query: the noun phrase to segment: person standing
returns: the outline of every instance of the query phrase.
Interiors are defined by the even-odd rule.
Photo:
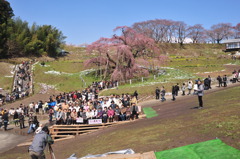
[[[52,123],[52,119],[54,112],[54,111],[51,107],[49,110],[49,123]]]
[[[21,129],[25,128],[24,121],[24,117],[23,113],[20,113],[19,116],[20,129]]]
[[[138,99],[138,93],[136,89],[133,95],[136,97],[137,101]]]
[[[182,95],[184,96],[185,94],[186,86],[184,82],[182,85],[182,89],[181,87],[182,91]]]
[[[4,110],[4,113],[2,117],[4,124],[4,130],[7,131],[7,128],[9,120],[9,115],[8,110]]]
[[[49,134],[49,130],[47,126],[44,126],[40,132],[35,135],[32,143],[29,148],[29,154],[31,158],[32,159],[45,159],[45,157],[44,150],[47,144],[49,144],[49,150],[50,148],[50,144],[51,146],[54,142],[50,135]]]
[[[161,93],[161,100],[162,102],[166,101],[165,95],[166,93],[164,86],[162,86]]]
[[[211,82],[212,80],[210,75],[208,75],[208,80],[209,84],[208,82],[209,86],[209,89],[213,89],[211,87]]]
[[[175,86],[175,96],[178,96],[178,91],[180,90],[179,85],[179,84],[178,82]]]
[[[188,90],[188,94],[186,95],[190,95],[193,88],[193,84],[192,81],[188,81],[188,87],[187,85]]]
[[[220,75],[217,77],[217,78],[219,85],[219,87],[222,87],[222,79]]]
[[[228,76],[224,75],[223,80],[224,87],[227,87],[227,77]]]
[[[13,117],[14,123],[16,127],[18,126],[19,122],[19,115],[17,111],[15,111]]]
[[[156,97],[157,101],[159,98],[160,90],[157,86],[155,91]]]
[[[175,101],[176,100],[175,96],[176,96],[175,92],[176,94],[175,88],[176,88],[173,84],[172,89],[172,100]]]
[[[197,85],[198,83],[197,95],[198,95],[199,109],[202,109],[203,107],[203,102],[202,98],[203,98],[204,89],[203,85],[201,81],[198,81]]]

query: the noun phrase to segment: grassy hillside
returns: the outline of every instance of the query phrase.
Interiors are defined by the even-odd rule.
[[[152,73],[149,77],[145,78],[143,83],[140,76],[139,79],[132,79],[132,84],[128,81],[126,85],[121,85],[118,90],[108,90],[101,93],[101,95],[119,94],[126,93],[131,93],[135,90],[138,90],[140,94],[150,95],[154,93],[154,89],[158,86],[165,85],[165,86],[169,92],[171,85],[177,83],[181,83],[185,81],[190,78],[194,79],[200,77],[205,78],[198,75],[198,73],[223,71],[225,69],[226,69],[224,65],[232,62],[231,60],[222,50],[224,46],[216,44],[187,44],[182,48],[180,48],[179,44],[160,44],[161,51],[169,57],[168,61],[164,64],[158,63],[156,61],[156,66],[170,67],[171,68],[165,68],[166,72],[167,73],[154,79]],[[64,49],[70,53],[67,56],[59,58],[57,61],[48,62],[45,64],[49,67],[36,67],[35,76],[35,82],[40,83],[45,83],[49,85],[55,85],[55,88],[61,91],[69,91],[86,87],[82,81],[79,77],[82,71],[90,68],[84,68],[83,63],[86,60],[97,55],[86,53],[85,48],[68,45],[66,45]],[[91,74],[86,75],[82,76],[87,84],[100,79],[96,79],[94,70],[91,70]],[[61,73],[57,75],[49,74],[44,74],[48,71],[57,71]],[[39,86],[37,84],[36,88],[39,90]]]
[[[152,74],[148,77],[145,78],[143,83],[140,76],[139,79],[132,79],[132,86],[128,80],[127,84],[123,86],[121,85],[118,90],[110,90],[102,92],[101,95],[108,95],[113,93],[117,94],[126,93],[126,92],[131,93],[135,90],[138,90],[140,94],[144,94],[147,95],[152,94],[156,86],[160,87],[161,85],[165,85],[168,91],[170,91],[170,85],[177,83],[181,83],[187,79],[192,78],[194,79],[199,77],[204,78],[205,76],[199,75],[199,73],[210,72],[220,72],[226,69],[224,64],[231,63],[232,61],[222,50],[224,46],[216,44],[186,44],[182,47],[178,44],[159,44],[160,50],[161,52],[169,57],[168,61],[166,63],[162,64],[155,60],[155,66],[160,66],[165,67],[166,73],[154,79]],[[41,89],[40,84],[52,85],[56,89],[60,91],[70,91],[83,88],[93,82],[100,79],[96,78],[94,68],[85,68],[83,64],[84,61],[97,55],[86,53],[86,48],[67,45],[63,48],[70,53],[66,56],[57,59],[47,58],[49,57],[33,58],[27,58],[9,59],[4,61],[19,63],[20,61],[36,59],[40,62],[35,67],[34,77],[35,87],[35,92],[39,92]],[[11,82],[2,78],[5,88],[9,87],[11,86]],[[46,61],[46,67],[41,67],[40,64],[42,61]],[[6,76],[0,72],[1,77]],[[84,79],[84,83],[82,79]]]
[[[10,91],[12,87],[13,77],[13,72],[12,72],[14,67],[16,67],[12,64],[4,62],[0,62],[0,88],[2,88],[7,91]]]

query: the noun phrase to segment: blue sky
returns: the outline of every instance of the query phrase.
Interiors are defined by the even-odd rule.
[[[72,44],[77,45],[85,43],[89,44],[97,40],[101,37],[110,37],[113,33],[113,29],[117,26],[131,26],[133,23],[143,21],[154,19],[170,19],[176,21],[183,21],[189,25],[202,24],[208,30],[212,25],[223,22],[228,22],[234,25],[240,22],[240,11],[239,13],[240,0],[8,0],[13,8],[15,16],[32,24],[34,21],[39,25],[47,24],[54,26],[62,31],[65,36],[67,36],[66,41],[67,44]]]

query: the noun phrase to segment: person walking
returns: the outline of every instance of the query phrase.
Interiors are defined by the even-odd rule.
[[[198,83],[197,87],[198,85],[197,93],[198,97],[199,107],[197,108],[202,109],[203,107],[203,98],[202,100],[204,92],[204,87],[201,81],[198,81],[197,85]]]
[[[228,76],[224,75],[223,80],[224,87],[227,87],[227,77]]]
[[[160,90],[157,86],[155,91],[156,97],[157,101],[159,98]]]
[[[47,126],[44,126],[40,132],[36,134],[34,138],[32,143],[29,148],[29,155],[31,158],[32,159],[44,159],[46,158],[44,152],[44,150],[47,144],[49,144],[49,150],[50,148],[50,147],[54,142],[50,135],[49,134],[49,130]]]

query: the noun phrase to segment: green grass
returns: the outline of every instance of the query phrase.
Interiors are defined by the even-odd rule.
[[[77,62],[65,61],[67,62],[59,61],[56,61],[52,62],[48,62],[46,63],[46,67],[43,67],[38,64],[35,66],[34,75],[35,89],[37,92],[41,89],[39,85],[37,84],[42,83],[44,83],[48,85],[54,85],[57,90],[62,91],[69,91],[80,90],[84,88],[89,85],[95,80],[96,80],[94,77],[90,76],[86,76],[82,75],[86,83],[86,86],[84,82],[80,79],[81,71],[85,70],[84,69],[82,62],[76,63]],[[61,74],[47,74],[45,73],[49,71],[56,71]]]
[[[218,139],[213,139],[215,140],[204,141],[206,142],[197,143],[185,146],[172,149],[158,152],[155,152],[157,159],[177,159],[175,158],[184,159],[210,159],[208,158],[215,159],[239,159],[240,157],[240,150],[238,150],[234,148],[227,145],[220,140]]]
[[[136,83],[133,79],[132,83],[133,84],[127,83],[124,85],[120,85],[118,89],[112,89],[106,90],[100,93],[100,95],[107,95],[116,94],[121,95],[122,93],[126,93],[133,94],[133,93],[136,89],[140,95],[154,95],[156,87],[166,86],[165,87],[167,92],[171,92],[171,87],[172,85],[176,85],[176,83],[179,83],[180,84],[184,82],[186,83],[189,78],[193,79],[197,79],[199,77],[195,75],[185,71],[183,71],[179,69],[165,69],[166,71],[166,73],[162,75],[161,75],[155,79],[151,76],[148,78],[144,78],[144,82],[140,81],[142,80],[140,78]]]
[[[153,109],[150,107],[145,107],[144,106],[143,111],[147,118],[151,118],[157,116],[158,116],[157,112]]]
[[[72,73],[77,73],[86,69],[83,66],[83,62],[82,60],[74,61],[64,61],[60,60],[60,61],[47,62],[46,65],[50,67],[50,69],[61,72]]]
[[[4,62],[0,62],[0,69],[1,67],[0,72],[0,88],[3,88],[4,90],[11,91],[13,82],[13,75],[11,74],[12,68],[15,66],[12,64]]]
[[[233,61],[230,59],[218,59],[213,57],[213,58],[196,57],[186,58],[182,57],[184,58],[175,58],[177,59],[172,58],[170,63],[168,63],[169,67],[177,68],[178,69],[189,72],[194,73],[212,72],[216,71],[220,71],[225,69],[224,64],[227,64]]]

